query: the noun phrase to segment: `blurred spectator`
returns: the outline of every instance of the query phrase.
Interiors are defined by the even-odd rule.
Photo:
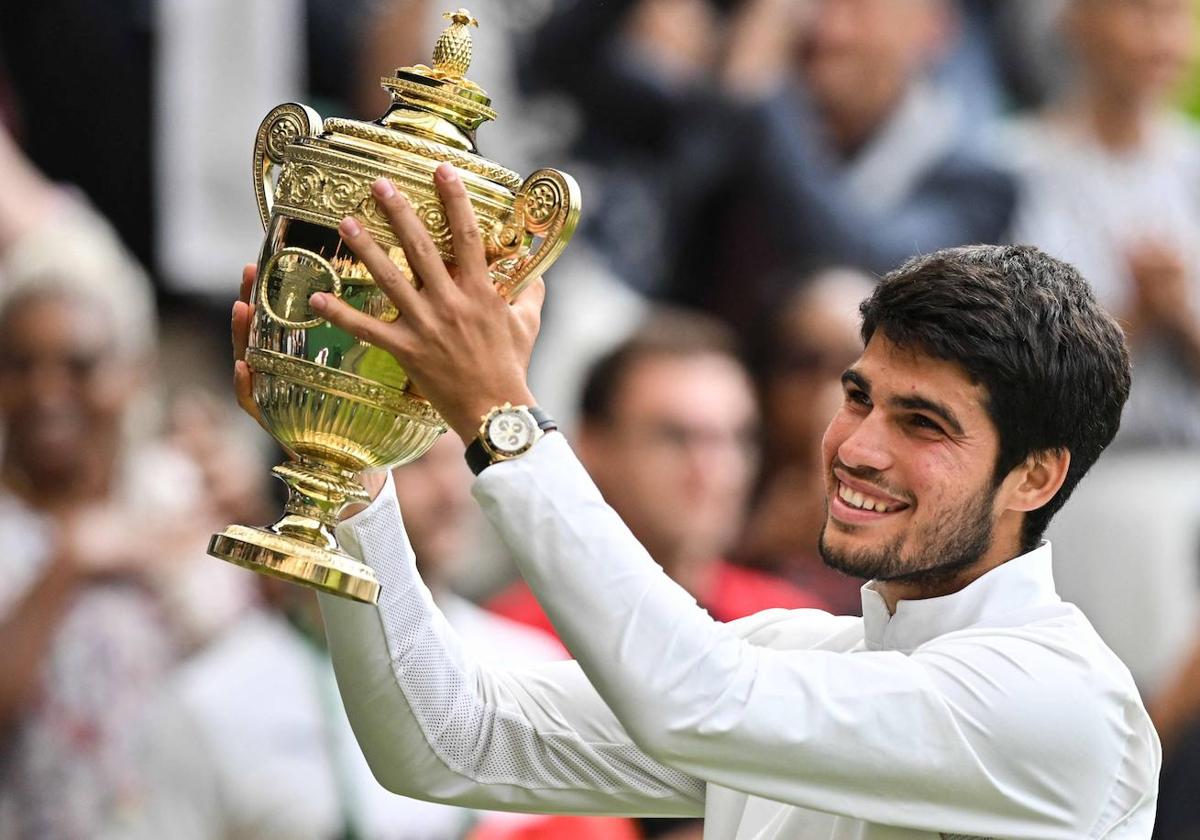
[[[675,294],[748,326],[763,306],[782,295],[777,284],[807,269],[836,262],[882,273],[916,253],[956,244],[997,241],[1009,224],[1014,196],[1011,182],[979,148],[979,127],[965,117],[962,98],[932,71],[951,41],[955,12],[949,0],[815,0],[798,19],[787,0],[745,0],[734,26],[722,75],[727,88],[740,98],[738,114],[721,116],[728,151],[708,200],[677,199],[678,205],[695,211],[684,224]]]
[[[771,607],[792,609],[824,607],[819,599],[775,577],[734,565],[725,559],[739,533],[757,463],[758,412],[750,379],[736,356],[734,338],[724,326],[701,315],[667,312],[653,317],[592,367],[582,391],[579,426],[572,441],[580,458],[608,502],[665,572],[689,591],[719,621],[731,621]],[[495,840],[557,840],[579,836],[622,837],[624,821],[600,820],[596,826],[566,818],[548,818],[511,834],[484,835]],[[487,604],[499,614],[552,633],[554,628],[523,580],[502,592]],[[645,820],[640,826],[640,836],[657,838],[698,836],[696,820]]]
[[[147,280],[102,220],[76,198],[45,183],[0,132],[0,179],[6,184],[0,214],[0,492],[0,835],[6,838],[91,838],[107,817],[136,801],[142,782],[132,750],[132,731],[145,701],[174,659],[217,633],[246,602],[241,576],[204,556],[204,546],[215,519],[198,472],[185,456],[159,443],[141,427],[146,406],[138,402],[154,347],[153,309]]]
[[[763,408],[765,448],[764,468],[756,501],[739,548],[739,557],[756,567],[765,568],[820,596],[836,614],[858,615],[861,611],[860,582],[828,568],[817,553],[818,538],[826,517],[825,478],[820,461],[820,444],[827,424],[844,399],[840,376],[861,354],[859,304],[872,291],[872,277],[852,269],[830,269],[806,279],[775,316],[757,353],[756,370]]]
[[[463,836],[476,817],[471,811],[398,797],[376,783],[358,746],[338,696],[333,669],[325,649],[320,613],[311,591],[263,577],[268,608],[246,617],[219,642],[184,666],[160,701],[146,733],[145,747],[152,785],[140,809],[113,833],[121,838],[189,840],[291,840],[349,838],[364,840],[449,840]],[[469,493],[469,474],[458,443],[447,436],[420,460],[393,473],[420,572],[445,615],[470,646],[489,662],[514,665],[563,657],[562,648],[549,637],[486,612],[455,595],[449,587],[461,552],[464,528],[474,509]]]
[[[1136,376],[1116,446],[1200,446],[1200,323],[1196,307],[1200,284],[1200,132],[1171,107],[1171,95],[1193,61],[1196,46],[1195,7],[1191,0],[1072,0],[1062,20],[1078,58],[1078,81],[1072,93],[1050,110],[1021,122],[1013,132],[1014,150],[1022,176],[1022,201],[1013,239],[1038,245],[1078,266],[1107,307],[1122,318],[1132,339]]]
[[[1063,597],[1077,603],[1134,674],[1162,733],[1165,756],[1156,838],[1193,838],[1199,821],[1193,794],[1200,742],[1190,730],[1200,712],[1200,698],[1189,684],[1197,671],[1187,660],[1200,612],[1197,564],[1200,529],[1200,273],[1200,133],[1171,103],[1195,59],[1196,5],[1190,0],[1069,0],[1060,20],[1077,66],[1073,87],[1050,108],[1015,125],[1009,139],[1021,179],[1022,197],[1013,239],[1038,245],[1078,266],[1105,305],[1121,317],[1130,337],[1134,363],[1133,389],[1112,454],[1081,485],[1047,534],[1056,541],[1056,574]]]
[[[600,4],[563,2],[536,39],[528,66],[534,83],[567,89],[580,98],[587,120],[577,152],[604,170],[588,234],[629,283],[707,308],[745,330],[768,301],[778,299],[780,277],[794,277],[796,269],[838,262],[882,272],[916,252],[964,242],[995,241],[1007,228],[1014,198],[1011,181],[977,150],[976,129],[961,113],[962,98],[945,89],[931,72],[953,31],[954,7],[950,0],[740,0],[726,20],[715,5],[699,0],[630,0]],[[593,67],[590,73],[571,72],[580,65]]]

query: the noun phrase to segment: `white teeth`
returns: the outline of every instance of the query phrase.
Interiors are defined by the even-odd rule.
[[[854,490],[839,482],[838,487],[838,496],[848,504],[863,510],[879,512],[889,512],[889,507],[884,501],[867,496],[858,491]]]

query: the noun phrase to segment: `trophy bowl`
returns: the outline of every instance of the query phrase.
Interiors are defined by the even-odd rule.
[[[355,476],[360,471],[395,467],[421,457],[447,428],[437,411],[413,388],[404,369],[388,354],[318,317],[307,302],[315,291],[333,294],[356,309],[387,321],[399,315],[364,265],[342,242],[336,227],[347,214],[356,217],[410,278],[404,253],[369,190],[375,179],[388,178],[407,197],[447,262],[453,262],[451,234],[432,174],[445,161],[457,167],[478,218],[493,281],[499,294],[511,301],[556,259],[574,231],[580,211],[579,188],[568,174],[544,168],[525,178],[477,153],[475,129],[496,116],[484,91],[464,76],[471,59],[470,13],[461,9],[445,15],[451,23],[437,40],[432,66],[403,67],[381,81],[393,98],[387,112],[375,122],[323,119],[305,104],[285,103],[268,112],[257,132],[253,157],[253,183],[266,236],[259,259],[247,362],[253,374],[253,396],[268,431],[292,456],[272,470],[289,488],[284,517],[268,527],[230,526],[210,540],[209,554],[245,567],[363,602],[376,603],[380,587],[372,571],[339,547],[334,531],[341,509],[368,498]]]

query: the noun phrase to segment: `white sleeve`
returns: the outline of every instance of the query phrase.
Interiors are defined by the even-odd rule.
[[[897,652],[845,652],[769,648],[712,619],[656,565],[603,500],[561,435],[549,435],[520,459],[489,467],[475,483],[474,493],[509,548],[560,635],[610,709],[642,749],[666,764],[719,785],[802,807],[884,824],[967,835],[1050,840],[1099,835],[1123,816],[1108,812],[1116,785],[1153,790],[1153,780],[1120,776],[1126,750],[1145,756],[1147,732],[1132,709],[1104,688],[1081,655],[1020,634],[960,633],[908,656]]]
[[[390,481],[368,509],[338,527],[342,547],[371,566],[383,586],[378,606],[369,606],[322,594],[320,600],[338,684],[352,726],[374,775],[388,790],[408,796],[479,809],[660,816],[697,816],[703,812],[705,786],[701,781],[652,759],[636,747],[574,662],[554,662],[512,670],[493,668],[473,660],[420,581]]]

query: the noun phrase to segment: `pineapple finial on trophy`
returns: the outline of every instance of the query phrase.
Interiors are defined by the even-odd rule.
[[[433,55],[433,68],[436,74],[444,78],[459,79],[465,76],[472,59],[472,39],[468,26],[479,26],[478,21],[463,7],[455,11],[443,13],[443,17],[450,21],[450,25],[441,33],[435,44]]]

